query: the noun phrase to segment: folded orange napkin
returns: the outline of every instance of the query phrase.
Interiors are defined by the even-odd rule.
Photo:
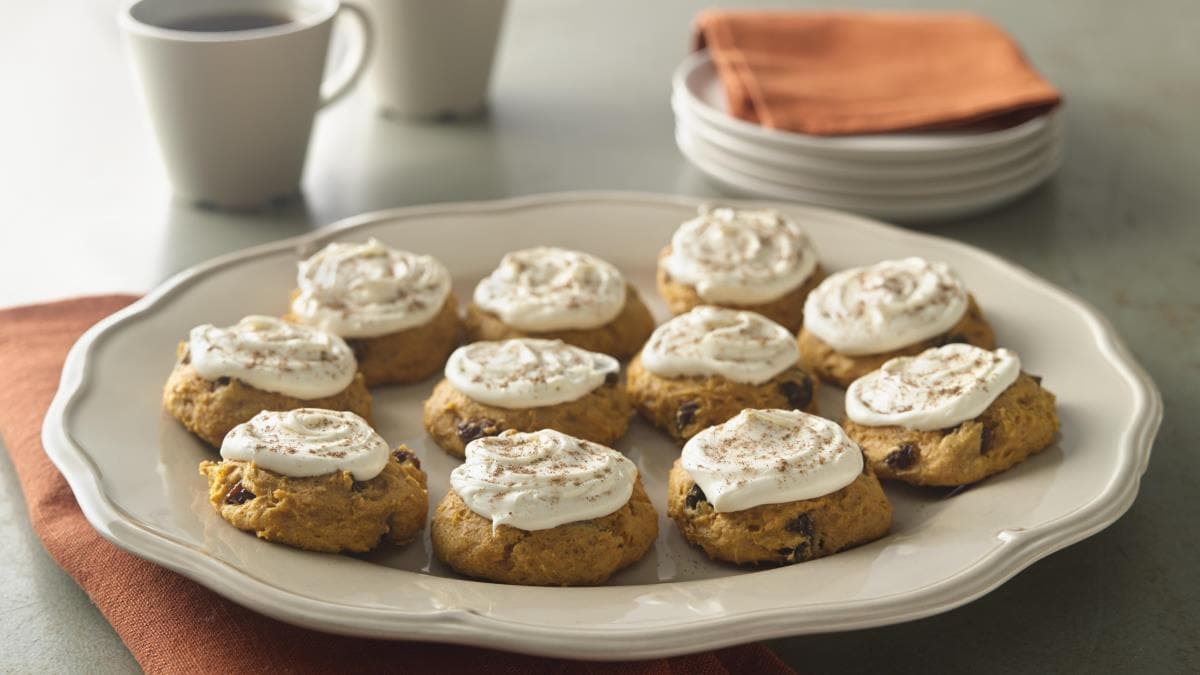
[[[1007,126],[1046,113],[1060,103],[1060,94],[1031,67],[1012,38],[991,22],[970,14],[804,11],[789,12],[708,10],[696,19],[694,48],[707,48],[718,70],[732,115],[770,128],[820,135],[862,134],[953,127],[984,122]]]
[[[99,536],[84,518],[66,482],[44,453],[40,439],[42,421],[56,388],[67,349],[91,324],[135,300],[129,296],[100,296],[0,311],[0,416],[0,430],[22,486],[34,529],[53,559],[82,586],[147,673],[325,673],[329,672],[376,673],[470,672],[475,673],[582,672],[593,673],[792,673],[763,645],[751,645],[668,659],[618,663],[589,663],[532,657],[469,647],[359,639],[313,632],[264,617],[230,602],[183,577],[120,550]]]

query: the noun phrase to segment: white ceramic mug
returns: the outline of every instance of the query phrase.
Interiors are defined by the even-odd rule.
[[[172,185],[178,195],[190,201],[227,208],[252,208],[297,193],[316,111],[345,95],[361,75],[371,50],[371,26],[365,13],[357,7],[337,0],[135,0],[126,5],[119,17]],[[344,10],[358,20],[360,38],[334,74],[322,84],[333,21]]]
[[[506,0],[363,0],[372,15],[372,25],[380,34],[379,49],[368,69],[367,77],[370,90],[380,107],[387,113],[413,117],[462,116],[478,112],[484,105],[496,47],[506,7]]]

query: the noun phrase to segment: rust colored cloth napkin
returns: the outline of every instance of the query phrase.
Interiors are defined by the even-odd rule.
[[[323,634],[281,623],[232,603],[181,576],[122,551],[100,537],[83,516],[66,482],[46,456],[40,441],[42,421],[56,389],[65,354],[77,338],[96,321],[134,301],[132,296],[99,296],[0,311],[0,423],[0,429],[25,494],[32,525],[48,552],[85,590],[145,670],[150,673],[373,672],[404,673],[448,672],[505,673],[549,672],[695,674],[792,672],[763,645],[751,645],[668,659],[619,663],[593,663],[539,658],[463,646],[369,640]]]
[[[972,14],[806,11],[792,12],[707,10],[696,17],[694,48],[708,48],[724,86],[730,112],[736,117],[771,128],[817,135],[843,135],[957,127],[981,123],[1006,127],[1048,112],[1060,103],[1060,94],[1028,64],[1014,40],[995,24]]]

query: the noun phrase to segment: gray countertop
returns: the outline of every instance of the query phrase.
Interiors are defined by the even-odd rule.
[[[86,293],[146,290],[172,273],[216,254],[309,230],[355,213],[389,206],[579,189],[623,189],[719,197],[721,191],[688,165],[673,146],[668,75],[686,51],[689,20],[700,2],[513,0],[497,66],[491,112],[485,119],[451,125],[421,125],[385,120],[360,92],[321,115],[305,177],[305,201],[275,214],[251,216],[205,212],[171,201],[113,20],[117,1],[86,3],[8,3],[0,12],[0,78],[10,92],[0,110],[0,306]],[[943,615],[889,628],[772,641],[785,660],[802,670],[1149,671],[1200,669],[1200,584],[1196,584],[1200,402],[1200,62],[1200,3],[1079,0],[1050,3],[992,0],[965,3],[1013,32],[1039,69],[1065,91],[1066,161],[1055,180],[1004,210],[927,229],[1001,254],[1086,298],[1110,318],[1165,395],[1166,416],[1138,500],[1122,519],[1101,533],[1037,563],[986,597]],[[50,561],[32,532],[8,456],[0,452],[0,536],[5,552],[0,587],[0,671],[125,672],[138,667],[87,597]],[[855,6],[903,7],[898,2],[851,2]],[[926,0],[925,8],[955,8],[951,2]]]

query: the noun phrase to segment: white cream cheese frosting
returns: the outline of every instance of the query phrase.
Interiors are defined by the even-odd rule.
[[[451,472],[450,481],[452,488],[472,511],[492,521],[493,526],[506,525],[527,531],[547,529],[568,523],[602,517],[621,509],[630,499],[638,473],[635,464],[615,450],[552,430],[523,433],[509,430],[497,436],[477,439],[466,445],[466,461]]]
[[[289,323],[275,317],[252,315],[229,327],[218,327],[208,324],[198,326],[189,331],[188,352],[190,363],[201,377],[210,380],[226,377],[235,378],[255,388],[303,399],[321,398],[339,393],[353,381],[357,368],[355,357],[345,341],[333,334],[311,327]]]
[[[712,303],[759,304],[775,300],[802,284],[817,267],[817,255],[806,233],[794,222],[777,211],[702,207],[697,217],[682,224],[673,235],[670,252],[661,263],[673,279],[693,287],[702,300]]]
[[[784,503],[820,497],[837,491],[853,482],[863,471],[863,457],[860,449],[836,423],[824,418],[793,410],[760,410],[748,409],[723,424],[705,429],[689,440],[682,451],[681,464],[696,483],[717,512],[739,511],[766,504]]]
[[[619,362],[611,356],[590,351],[555,340],[518,338],[501,341],[477,342],[458,348],[447,361],[445,376],[453,386],[472,399],[488,405],[511,409],[543,407],[580,399],[619,374]]]
[[[252,462],[262,468],[290,477],[310,477],[342,471],[349,472],[355,480],[364,481],[374,478],[384,469],[389,457],[389,446],[369,425],[364,419],[353,413],[312,408],[304,408],[287,411],[263,411],[247,422],[234,427],[225,437],[220,450],[221,457],[227,460]]]
[[[962,281],[949,266],[917,257],[885,261],[870,266],[848,269],[829,276],[807,297],[804,310],[804,328],[840,352],[850,355],[878,354],[910,345],[946,332],[961,319],[968,306],[968,294]]]
[[[1021,369],[1018,355],[1004,348],[991,351],[970,345],[955,343],[927,350],[916,356],[894,358],[884,363],[882,367],[854,381],[847,390],[845,405],[848,418],[857,423],[869,426],[899,426],[917,430],[947,429],[979,416],[1006,389],[1016,381]]]
[[[709,306],[699,306],[664,323],[655,330],[642,351],[642,363],[648,371],[661,377],[718,376],[738,382],[760,384],[797,364],[799,353],[795,338],[786,328],[756,313]]]
[[[622,310],[626,297],[626,282],[620,271],[610,263],[585,253],[553,247],[535,247],[505,254],[496,270],[476,285],[473,298],[479,307],[497,316],[506,324],[520,330],[537,331],[596,328],[612,321]]]
[[[305,324],[316,326],[344,337],[375,337],[427,324],[441,310],[451,290],[451,277],[445,266],[432,257],[394,249],[373,238],[365,243],[331,243],[306,260],[300,262],[297,280],[299,292],[291,304],[291,314]]]

